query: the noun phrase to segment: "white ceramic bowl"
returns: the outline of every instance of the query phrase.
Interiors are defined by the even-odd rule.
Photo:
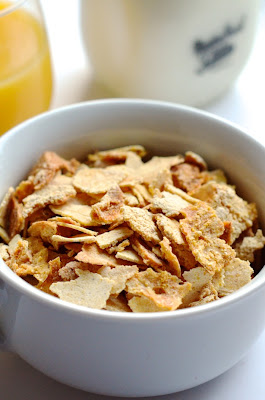
[[[61,301],[34,288],[17,276],[1,261],[0,268],[0,321],[2,336],[1,347],[16,353],[34,367],[56,380],[90,392],[127,397],[159,395],[182,390],[201,384],[221,374],[240,360],[262,332],[265,324],[265,270],[261,271],[250,283],[232,295],[203,306],[163,313],[133,314],[93,310]],[[106,148],[133,143],[143,144],[155,154],[173,154],[190,149],[202,155],[212,166],[224,168],[241,193],[250,201],[256,201],[264,229],[265,215],[265,170],[264,166],[265,148],[234,126],[225,121],[197,110],[167,103],[131,100],[104,100],[75,105],[41,115],[18,126],[0,139],[0,198],[10,185],[14,185],[23,178],[42,152],[47,149],[58,151],[64,156],[84,156],[91,149]]]

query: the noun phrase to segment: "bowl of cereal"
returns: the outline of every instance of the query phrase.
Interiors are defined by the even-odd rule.
[[[265,273],[263,266],[265,192],[264,147],[238,128],[223,120],[201,111],[183,106],[155,101],[116,99],[81,103],[43,114],[19,125],[0,139],[1,192],[0,221],[0,306],[1,348],[16,353],[34,367],[58,381],[93,393],[129,397],[161,395],[191,388],[222,374],[242,358],[264,329]]]

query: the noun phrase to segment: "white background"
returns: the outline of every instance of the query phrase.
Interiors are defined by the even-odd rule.
[[[41,0],[45,14],[53,61],[54,71],[54,94],[52,104],[52,108],[92,98],[101,97],[99,93],[89,92],[90,76],[90,68],[82,47],[79,26],[79,0]],[[254,47],[248,63],[235,84],[222,98],[209,105],[205,109],[221,116],[239,125],[251,135],[265,144],[265,103],[264,99],[265,91],[265,80],[263,75],[265,70],[264,42],[265,36],[265,3],[263,3],[258,33]],[[155,398],[166,400],[265,400],[265,331],[256,344],[249,351],[248,355],[229,371],[212,381],[193,389],[183,392]],[[79,391],[58,383],[36,371],[15,355],[7,353],[0,353],[0,400],[7,400],[96,400],[107,399],[104,397]]]

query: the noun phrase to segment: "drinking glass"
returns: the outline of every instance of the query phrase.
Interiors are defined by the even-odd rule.
[[[52,76],[50,55],[48,42],[44,24],[44,20],[41,8],[38,0],[10,0],[6,1],[0,0],[0,134],[4,133],[12,127],[26,119],[31,117],[48,109],[50,104],[52,92]]]

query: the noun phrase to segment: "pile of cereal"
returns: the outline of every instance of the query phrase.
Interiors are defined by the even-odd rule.
[[[185,156],[155,157],[144,163],[142,159],[147,153],[141,145],[136,145],[89,154],[86,162],[81,164],[75,159],[68,161],[49,151],[44,153],[27,178],[15,188],[9,189],[0,206],[0,235],[4,243],[0,243],[0,254],[8,266],[18,275],[39,289],[66,301],[92,308],[128,312],[152,312],[173,310],[204,304],[230,294],[249,282],[254,272],[252,267],[265,243],[265,238],[258,227],[256,206],[245,201],[236,194],[235,188],[227,183],[224,173],[220,170],[209,171],[205,162],[200,156],[190,151],[186,152]]]

